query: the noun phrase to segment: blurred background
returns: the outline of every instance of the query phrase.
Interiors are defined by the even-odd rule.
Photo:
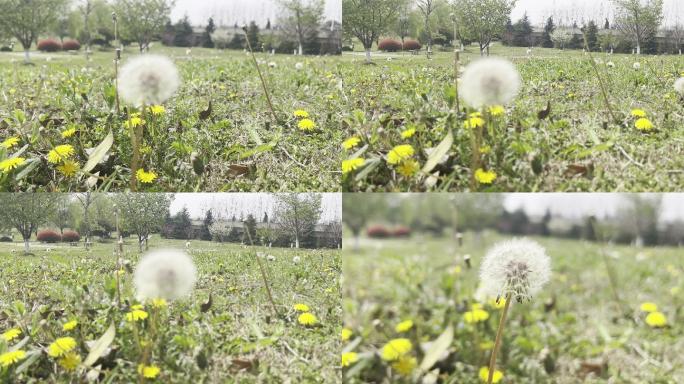
[[[477,234],[485,230],[490,230],[505,234],[520,236],[542,236],[645,246],[668,245],[681,246],[684,242],[684,194],[428,194],[345,194],[344,199],[344,213],[343,218],[346,229],[357,239],[362,235],[372,238],[405,238],[417,233],[436,237],[451,236],[459,237],[461,233],[470,232]]]

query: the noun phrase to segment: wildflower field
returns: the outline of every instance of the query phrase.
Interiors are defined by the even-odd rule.
[[[511,62],[519,74],[519,80],[507,75],[505,70],[480,70],[472,76],[494,86],[489,90],[473,89],[477,81],[466,81],[468,66],[480,58],[478,50],[470,47],[462,54],[456,68],[454,53],[437,52],[430,61],[424,55],[398,54],[374,54],[374,65],[363,65],[362,52],[345,55],[344,84],[350,107],[343,117],[346,134],[342,156],[344,191],[677,191],[684,180],[684,158],[672,154],[681,153],[684,140],[684,95],[675,90],[675,82],[684,75],[684,58],[680,56],[653,56],[584,54],[580,51],[535,48],[528,54],[525,49],[497,46],[492,49],[492,57],[501,57]],[[476,100],[498,89],[502,94],[514,90],[518,81],[521,87],[510,103],[475,109],[463,101]],[[454,78],[457,71],[461,80],[458,92]],[[679,80],[680,92],[684,92],[684,81]],[[493,99],[507,98],[493,93]]]
[[[19,53],[0,53],[0,190],[76,191],[87,190],[115,191],[129,189],[132,177],[141,191],[338,191],[340,178],[338,157],[344,134],[340,127],[340,97],[341,81],[339,59],[330,57],[299,57],[259,54],[256,58],[273,105],[271,110],[252,56],[240,51],[154,47],[151,53],[169,57],[177,68],[180,83],[177,91],[153,88],[162,93],[172,92],[171,98],[163,103],[139,107],[127,104],[123,97],[133,97],[149,84],[125,74],[153,70],[145,76],[166,76],[164,67],[123,69],[130,60],[139,56],[135,47],[123,51],[120,67],[119,93],[122,97],[117,114],[114,52],[95,52],[90,62],[81,54],[32,54],[34,66],[25,66]],[[134,147],[139,150],[138,165],[133,167]]]
[[[339,251],[259,248],[277,312],[272,308],[256,259],[256,248],[197,241],[193,241],[187,250],[184,242],[156,238],[150,241],[150,249],[162,247],[181,249],[189,254],[197,269],[197,282],[190,296],[174,301],[157,300],[137,302],[132,278],[140,257],[135,243],[124,245],[123,268],[117,273],[115,245],[97,243],[87,252],[83,247],[32,245],[33,255],[23,256],[23,245],[3,243],[0,250],[0,382],[170,382],[174,383],[231,382],[339,382],[339,338],[329,336],[340,332],[341,316],[338,282],[340,271]],[[146,365],[139,364],[145,357]],[[117,292],[117,274],[120,288]]]
[[[530,302],[511,301],[493,383],[675,383],[684,380],[684,358],[677,351],[683,348],[682,299],[684,268],[680,250],[666,247],[643,248],[547,238],[535,238],[545,249],[551,261],[552,274],[549,281]],[[343,251],[344,342],[342,360],[346,382],[407,383],[412,382],[475,383],[487,381],[488,365],[504,303],[495,297],[475,299],[483,256],[494,244],[509,238],[490,232],[465,234],[462,247],[454,239],[416,236],[405,240],[373,240],[362,237],[359,252],[347,246]]]

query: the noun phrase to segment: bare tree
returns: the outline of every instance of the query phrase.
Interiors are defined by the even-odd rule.
[[[138,43],[139,47],[141,53],[146,50],[154,37],[163,30],[164,25],[170,20],[170,14],[172,9],[175,4],[175,0],[116,0],[115,7],[122,28],[123,35],[129,39]]]
[[[321,202],[322,196],[319,194],[300,194],[292,193],[288,194],[276,195],[276,201],[275,218],[281,225],[282,230],[294,239],[296,248],[300,248],[300,241],[308,237],[314,231],[316,223],[319,221],[321,213]]]
[[[431,21],[431,17],[437,7],[437,0],[417,0],[416,5],[423,17],[425,31],[427,39],[427,56],[430,57],[432,50],[432,38]]]
[[[641,54],[642,44],[650,37],[656,34],[663,21],[663,0],[646,0],[645,2],[641,0],[612,0],[617,9],[616,12],[615,25],[623,34],[632,39],[636,47],[636,53]]]
[[[287,32],[291,34],[296,38],[298,46],[298,54],[303,56],[304,50],[304,44],[309,41],[314,40],[317,36],[320,25],[323,19],[324,11],[324,0],[309,0],[308,4],[301,0],[281,0],[279,4],[284,8],[286,15],[280,22]]]
[[[373,45],[381,35],[386,32],[391,25],[396,21],[399,11],[402,7],[402,0],[343,0],[342,2],[344,19],[343,26],[345,33],[354,36],[363,44],[366,54],[366,62],[371,63],[371,50]]]
[[[464,38],[471,39],[479,43],[480,51],[481,55],[489,54],[489,47],[494,38],[503,34],[516,0],[455,0],[455,10],[456,16],[459,21],[460,33]]]
[[[30,254],[30,239],[32,235],[39,227],[47,222],[53,213],[53,209],[58,199],[63,198],[63,195],[52,193],[7,193],[2,196],[3,206],[0,210],[0,221],[16,229],[21,234],[24,241],[24,250],[25,254]]]
[[[91,227],[90,224],[90,208],[93,203],[98,199],[99,195],[89,192],[80,194],[76,195],[77,199],[81,205],[83,209],[83,218],[84,240],[85,240],[84,245],[87,248],[90,244]]]

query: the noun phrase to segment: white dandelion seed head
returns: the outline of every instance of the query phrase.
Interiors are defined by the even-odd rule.
[[[276,260],[275,256],[271,255],[267,255],[267,257],[266,257],[268,261],[274,261]]]
[[[633,65],[633,69],[635,70],[639,70],[641,68],[641,64],[639,62],[635,62]]]
[[[296,257],[293,257],[293,263],[295,264],[299,264],[301,260],[302,259],[298,256],[294,256]]]
[[[158,55],[141,55],[130,60],[122,67],[118,78],[120,95],[127,102],[137,107],[144,105],[152,105],[161,104],[173,96],[179,87],[181,82],[177,68],[173,62],[167,57]]]
[[[615,66],[614,62],[610,61],[609,60],[606,64],[608,67],[612,68],[616,67]]]
[[[277,67],[277,63],[273,62],[269,62],[268,64],[269,68],[275,68]]]
[[[304,64],[300,62],[297,62],[295,65],[295,69],[298,70],[302,70],[304,68]]]
[[[152,251],[146,254],[138,264],[134,273],[134,282],[136,289],[138,300],[153,299],[159,298],[169,300],[174,300],[188,295],[192,290],[195,284],[197,273],[196,268],[191,258],[182,251],[171,249],[162,249]]]
[[[512,298],[519,302],[530,300],[548,281],[551,275],[550,260],[544,248],[534,241],[524,238],[501,242],[495,245],[488,251],[483,260],[480,271],[480,287],[478,294],[484,297],[504,297],[510,294]]]
[[[518,94],[520,90],[522,81],[519,73],[514,64],[509,61],[499,58],[485,58],[473,62],[466,67],[459,85],[459,90],[460,94],[467,105],[473,108],[479,108],[497,105],[505,105],[511,102]]]
[[[675,81],[674,86],[675,89],[679,94],[684,96],[684,77],[680,77],[679,79]]]

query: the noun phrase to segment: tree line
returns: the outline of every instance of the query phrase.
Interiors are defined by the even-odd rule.
[[[243,49],[246,43],[245,34],[240,28],[234,42],[214,41],[212,35],[217,29],[213,19],[209,19],[202,34],[197,36],[187,17],[175,23],[171,23],[171,13],[175,5],[175,0],[0,0],[0,8],[4,12],[0,19],[0,42],[7,51],[15,39],[24,49],[26,62],[30,62],[30,49],[41,37],[54,36],[62,40],[68,37],[78,40],[90,53],[93,45],[105,47],[121,44],[127,45],[135,43],[141,52],[149,48],[151,41],[164,40],[168,45],[181,46],[198,46]],[[247,33],[254,47],[291,52],[296,49],[299,54],[316,53],[329,48],[318,44],[318,33],[324,18],[324,0],[278,0],[283,11],[277,23],[282,33],[276,36],[268,31],[272,28],[269,21],[266,33],[260,33],[258,26],[253,22],[249,25]]]
[[[117,237],[134,237],[140,249],[146,248],[150,235],[158,233],[164,237],[178,239],[196,239],[241,242],[245,244],[260,244],[265,245],[307,247],[327,246],[336,247],[341,240],[341,229],[337,230],[334,223],[328,223],[332,244],[315,242],[312,236],[321,215],[321,194],[292,194],[276,195],[274,218],[264,217],[270,223],[278,223],[277,227],[273,225],[274,232],[269,236],[257,229],[257,223],[252,213],[240,218],[241,226],[247,230],[238,238],[221,238],[214,227],[224,219],[214,217],[213,211],[207,211],[201,226],[196,229],[186,208],[171,216],[170,208],[174,195],[166,194],[122,193],[118,194],[88,193],[75,194],[41,193],[8,193],[0,195],[4,206],[0,213],[0,235],[0,239],[13,242],[12,232],[16,230],[24,243],[26,253],[30,253],[30,241],[41,229],[54,228],[62,234],[68,229],[78,231],[85,247],[89,246],[96,238],[100,241],[107,241]]]
[[[402,42],[408,37],[415,37],[424,45],[429,56],[435,45],[448,46],[477,44],[482,55],[488,54],[492,42],[497,41],[514,46],[580,49],[644,53],[680,53],[684,40],[684,29],[679,23],[667,29],[665,39],[658,39],[658,33],[663,31],[663,0],[610,0],[615,14],[612,20],[574,20],[566,25],[562,25],[550,15],[541,34],[535,33],[527,14],[514,23],[510,17],[517,0],[343,0],[344,36],[346,42],[360,41],[366,52],[366,59],[370,60],[372,47],[383,37],[398,37]]]

